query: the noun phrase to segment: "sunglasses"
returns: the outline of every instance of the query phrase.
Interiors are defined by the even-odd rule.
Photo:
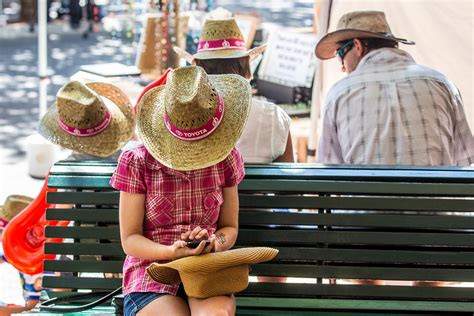
[[[347,53],[354,47],[354,41],[352,40],[350,40],[345,43],[338,49],[336,51],[336,55],[339,59],[342,64],[344,64],[344,58]]]

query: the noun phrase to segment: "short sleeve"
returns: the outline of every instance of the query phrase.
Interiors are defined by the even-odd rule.
[[[283,155],[286,149],[290,127],[291,120],[288,114],[284,110],[277,106],[275,106],[276,113],[274,117],[275,121],[273,125],[275,128],[274,136],[272,140],[274,143],[275,152],[271,153],[273,154],[272,161]]]
[[[238,185],[241,182],[245,175],[245,171],[244,166],[243,159],[238,149],[234,147],[231,152],[228,156],[223,162],[224,174],[224,187],[230,187]]]
[[[146,188],[143,175],[145,165],[143,157],[139,156],[137,150],[133,150],[129,151],[126,151],[121,154],[118,160],[118,164],[110,181],[111,186],[119,191],[123,191],[131,193],[142,194],[146,194]]]

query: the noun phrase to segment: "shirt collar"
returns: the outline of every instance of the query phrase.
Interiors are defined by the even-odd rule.
[[[168,167],[167,167],[157,160],[148,152],[147,151],[148,156],[146,160],[146,166],[148,169],[155,170],[161,170],[161,171],[171,175],[175,175],[182,178],[188,178],[187,175],[188,172],[175,170]]]
[[[406,52],[402,50],[395,48],[380,48],[372,51],[368,53],[362,58],[357,67],[355,71],[362,71],[367,68],[372,68],[378,65],[390,65],[391,67],[395,67],[399,64],[405,64],[409,63],[414,64],[415,62],[412,56]]]

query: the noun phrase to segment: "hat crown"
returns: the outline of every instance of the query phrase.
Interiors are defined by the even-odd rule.
[[[351,12],[343,15],[340,19],[337,25],[337,30],[343,30],[348,29],[371,32],[376,33],[384,33],[391,34],[391,30],[386,19],[384,12],[374,11],[359,11],[355,12]]]
[[[231,39],[229,38],[244,40],[244,38],[234,18],[227,19],[207,19],[204,24],[200,39],[201,42],[209,40],[214,40]]]
[[[33,199],[29,197],[21,195],[11,195],[9,196],[8,196],[3,206],[0,210],[0,218],[2,218],[8,221],[12,220],[13,218],[31,203]]]
[[[212,118],[218,105],[218,92],[212,85],[207,74],[201,67],[196,66],[177,68],[169,73],[165,90],[165,110],[172,124],[181,129],[192,129],[201,127]]]
[[[94,91],[85,85],[77,81],[71,81],[65,85],[58,91],[56,101],[57,103],[58,115],[61,121],[69,126],[77,128],[87,128],[96,126],[103,121],[108,110],[100,96]]]

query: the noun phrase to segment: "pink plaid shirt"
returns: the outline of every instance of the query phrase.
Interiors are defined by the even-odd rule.
[[[180,238],[181,234],[199,225],[208,230],[210,234],[215,233],[221,205],[223,201],[222,187],[231,187],[239,184],[244,176],[243,160],[238,150],[234,148],[226,159],[215,165],[202,169],[184,172],[174,170],[166,167],[152,157],[142,145],[133,150],[123,152],[119,159],[117,167],[110,181],[111,186],[118,190],[138,194],[146,194],[145,216],[143,226],[144,236],[163,245],[170,245]],[[150,292],[176,294],[178,289],[178,285],[166,285],[155,282],[146,273],[146,269],[152,262],[127,255],[124,263],[123,294],[134,292]]]

